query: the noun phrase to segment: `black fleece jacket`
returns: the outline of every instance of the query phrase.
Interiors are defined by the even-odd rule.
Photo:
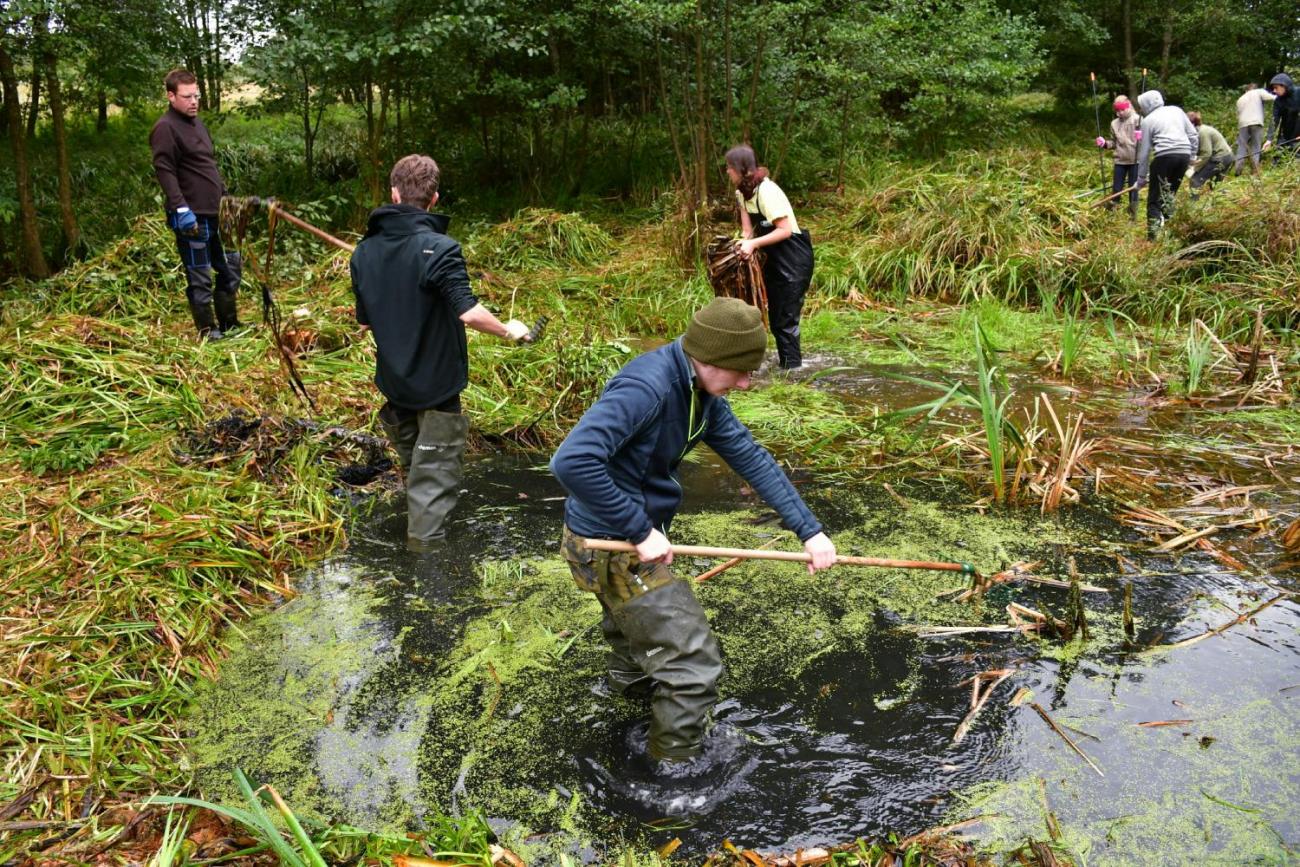
[[[218,213],[220,200],[227,190],[218,169],[211,137],[204,123],[196,117],[190,117],[169,107],[152,129],[150,136],[152,159],[157,179],[164,193],[165,207],[169,212],[187,206],[195,213],[214,216]]]
[[[412,411],[434,408],[460,393],[468,384],[468,359],[465,327],[459,317],[479,303],[471,288],[460,244],[445,234],[449,218],[409,205],[383,205],[371,213],[365,238],[355,247],[350,266],[358,323],[371,326],[377,348],[376,385],[392,404]]]

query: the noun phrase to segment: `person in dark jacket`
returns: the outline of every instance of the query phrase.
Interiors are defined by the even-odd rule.
[[[217,340],[241,327],[237,313],[237,294],[242,270],[239,252],[225,250],[219,233],[218,216],[220,200],[227,192],[216,162],[212,138],[198,115],[200,95],[196,77],[187,70],[175,69],[164,78],[169,108],[153,127],[150,136],[153,166],[163,193],[168,225],[174,233],[187,280],[186,294],[193,320],[201,338]]]
[[[726,171],[736,190],[742,238],[738,245],[741,258],[749,258],[755,250],[762,249],[766,255],[763,273],[768,302],[769,321],[776,344],[780,367],[786,370],[802,366],[800,322],[803,303],[813,275],[814,255],[809,233],[799,225],[788,198],[778,185],[768,177],[767,168],[758,165],[753,149],[745,144],[730,148],[725,157]]]
[[[561,444],[549,466],[568,492],[562,552],[580,589],[594,593],[603,608],[602,630],[609,645],[607,682],[614,691],[628,696],[653,695],[648,750],[654,759],[685,760],[700,754],[706,718],[717,698],[716,684],[723,671],[718,643],[688,582],[671,575],[672,551],[666,534],[683,495],[675,473],[684,456],[701,441],[709,445],[775,510],[811,556],[810,572],[835,564],[835,547],[769,452],[758,445],[724,399],[729,390],[749,388],[751,372],[762,363],[767,340],[760,310],[736,298],[717,298],[696,313],[682,338],[632,360],[608,382],[603,392]],[[601,553],[586,546],[588,538],[627,540],[635,544],[636,554]]]
[[[1275,146],[1300,153],[1300,90],[1289,75],[1285,73],[1279,73],[1270,80],[1269,89],[1276,97],[1273,103],[1273,127],[1276,131]]]
[[[469,382],[466,327],[516,341],[526,339],[530,329],[517,319],[503,323],[479,302],[472,292],[460,245],[445,234],[449,218],[428,211],[438,200],[439,167],[429,156],[409,155],[396,162],[390,174],[392,203],[371,212],[366,235],[353,252],[350,268],[358,322],[372,330],[376,346],[376,385],[387,400],[378,417],[397,452],[406,480],[408,515],[408,547],[415,552],[433,551],[445,538],[444,521],[458,500],[464,450],[469,424],[461,409],[460,394]]]

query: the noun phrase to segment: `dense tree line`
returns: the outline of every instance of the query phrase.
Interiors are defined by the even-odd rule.
[[[1266,76],[1292,62],[1300,39],[1300,17],[1286,0],[1209,0],[1194,5],[1170,0],[1062,0],[1048,5],[1014,0],[786,0],[453,0],[438,4],[397,0],[6,0],[0,6],[0,75],[3,97],[0,125],[14,171],[0,188],[0,260],[34,277],[78,251],[79,233],[69,170],[67,123],[107,127],[110,103],[148,114],[162,109],[160,77],[168,68],[183,64],[200,77],[206,112],[220,110],[233,66],[263,89],[262,109],[296,117],[299,168],[309,178],[348,172],[361,178],[367,202],[379,200],[385,167],[399,150],[425,149],[458,164],[462,186],[510,187],[534,199],[672,189],[684,214],[697,210],[720,185],[719,155],[731,143],[750,140],[769,165],[806,183],[842,184],[846,161],[890,144],[932,153],[1007,123],[1004,97],[1040,87],[1071,98],[1085,96],[1088,71],[1097,70],[1110,89],[1137,89],[1141,67],[1151,67],[1150,85],[1171,88],[1223,87]],[[42,239],[30,180],[32,148],[54,154],[59,187],[58,242]],[[322,166],[320,140],[339,111],[353,118],[349,166]]]

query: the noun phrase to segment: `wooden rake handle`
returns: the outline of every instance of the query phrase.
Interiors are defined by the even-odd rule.
[[[355,246],[336,237],[290,213],[273,200],[264,200],[263,204],[267,207],[268,212],[298,228],[311,234],[321,240],[349,253],[354,252]]]
[[[686,545],[673,544],[670,548],[674,556],[689,556],[711,558],[754,559],[809,563],[812,556],[805,552],[789,552],[768,550]],[[840,555],[836,557],[836,565],[845,565],[880,568],[918,569],[957,572],[969,575],[979,575],[971,563],[921,561]],[[624,553],[634,553],[636,549],[632,543],[618,540],[584,539],[585,546],[594,550]]]
[[[1094,208],[1099,207],[1135,189],[1136,187],[1136,183],[1109,195],[1091,205]]]

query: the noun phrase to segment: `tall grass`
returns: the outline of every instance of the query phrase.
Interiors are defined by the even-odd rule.
[[[819,239],[815,291],[837,298],[855,292],[869,299],[897,303],[903,295],[962,302],[992,296],[1011,304],[1114,309],[1146,322],[1169,317],[1176,307],[1217,327],[1242,327],[1261,303],[1273,328],[1295,323],[1300,314],[1300,297],[1294,292],[1300,234],[1300,164],[1271,168],[1263,185],[1232,178],[1196,204],[1182,200],[1160,243],[1150,245],[1124,216],[1090,208],[1088,162],[1084,155],[1057,155],[1045,150],[1019,148],[987,154],[959,153],[928,164],[895,163],[889,173],[873,167],[862,186],[842,199],[817,199],[819,220],[808,219]]]
[[[615,243],[607,231],[576,213],[562,213],[542,208],[528,208],[518,212],[511,220],[496,225],[466,243],[466,257],[477,267],[513,270],[561,265],[591,266],[599,263],[611,253]]]

